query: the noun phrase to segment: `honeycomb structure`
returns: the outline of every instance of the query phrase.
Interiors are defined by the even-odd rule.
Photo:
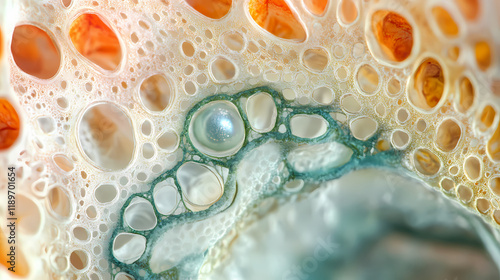
[[[16,168],[18,233],[17,271],[9,271],[3,258],[8,247],[0,245],[0,279],[181,279],[210,274],[224,257],[225,240],[237,235],[242,218],[262,198],[303,189],[305,183],[330,181],[362,166],[401,168],[499,229],[500,223],[500,21],[500,2],[492,0],[405,0],[401,1],[335,0],[74,0],[0,1],[0,219],[7,219],[7,167]],[[0,243],[5,244],[8,228],[0,228]],[[215,131],[204,130],[213,124]]]

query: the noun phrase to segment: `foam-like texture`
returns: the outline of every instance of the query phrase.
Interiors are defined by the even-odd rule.
[[[306,195],[319,188],[308,200],[320,199],[330,191],[329,182],[359,167],[378,166],[403,169],[498,229],[500,222],[500,109],[499,2],[494,0],[464,1],[266,0],[153,0],[149,1],[95,0],[0,0],[0,211],[0,220],[7,217],[7,175],[4,171],[9,166],[15,166],[19,223],[18,234],[18,270],[14,273],[0,264],[0,279],[120,279],[148,277],[172,278],[214,274],[231,278],[220,262],[245,248],[239,240],[233,249],[223,240],[254,235],[243,223],[264,200],[277,195],[277,208],[289,202],[289,193],[297,192]],[[213,99],[233,102],[245,127],[244,141],[225,154],[211,154],[199,148],[188,132],[195,112]],[[179,167],[189,161],[199,164],[212,183],[209,190],[179,183]],[[0,243],[8,235],[5,227],[0,228]],[[121,239],[115,240],[120,233],[135,234]],[[172,198],[155,204],[155,197]],[[116,240],[116,245],[124,254],[112,252]],[[241,259],[233,258],[228,267]]]

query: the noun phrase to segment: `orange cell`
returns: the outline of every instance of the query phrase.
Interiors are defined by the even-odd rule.
[[[493,160],[496,161],[500,161],[500,123],[496,124],[498,125],[495,132],[494,133],[491,137],[487,144],[487,149],[488,153]]]
[[[349,24],[355,21],[358,16],[358,11],[356,6],[353,1],[354,0],[342,0],[341,4],[340,5],[340,17],[342,21],[346,24]]]
[[[491,50],[489,44],[486,42],[482,41],[475,44],[475,55],[477,63],[479,68],[484,71],[488,69],[490,67],[491,63]]]
[[[94,14],[82,14],[72,22],[69,32],[71,40],[78,52],[98,66],[106,70],[115,70],[118,66],[122,58],[122,53],[119,41],[116,35],[110,27],[104,23],[98,15]]]
[[[232,0],[186,0],[187,3],[197,11],[207,17],[214,19],[219,19],[223,17],[228,13],[230,9],[232,4]]]
[[[0,27],[0,59],[2,58],[3,52],[3,40],[2,31]]]
[[[382,49],[390,59],[399,62],[405,60],[410,55],[413,45],[413,29],[409,22],[402,16],[396,13],[388,11],[381,10],[374,13],[372,19],[372,29],[379,44]]]
[[[269,32],[278,37],[302,42],[306,39],[306,32],[302,25],[293,13],[284,0],[250,0],[248,6],[250,14],[257,24]]]
[[[11,247],[8,242],[8,237],[10,237],[10,230],[7,226],[4,234],[3,230],[3,226],[0,230],[0,266],[5,266],[6,271],[12,265],[8,263],[11,260],[8,254],[12,254]],[[29,274],[30,270],[28,263],[26,259],[20,250],[19,245],[16,245],[15,252],[15,267],[14,272],[11,272],[11,279],[21,279],[18,277],[25,277]],[[16,243],[20,243],[19,237],[16,235]]]
[[[48,79],[54,76],[57,72],[60,66],[61,57],[59,52],[51,37],[47,32],[33,25],[20,25],[15,28],[12,37],[11,50],[14,61],[19,68],[26,73],[42,79]]]
[[[456,36],[459,34],[459,28],[457,24],[450,14],[442,7],[437,6],[432,9],[432,12],[437,23],[441,31],[446,35],[451,37]]]
[[[456,0],[457,5],[466,19],[470,20],[474,20],[478,17],[480,10],[480,5],[479,0]]]
[[[439,103],[443,94],[444,90],[445,81],[444,80],[444,74],[440,64],[435,60],[431,58],[428,58],[422,62],[415,73],[414,80],[414,84],[415,88],[420,96],[424,99],[425,103],[418,106],[424,109],[433,108]]]
[[[20,121],[18,115],[16,111],[9,101],[3,98],[0,98],[0,150],[4,150],[12,146],[17,139],[20,133]]]
[[[306,7],[309,11],[315,15],[319,16],[323,15],[327,6],[328,2],[328,0],[304,0],[304,3]]]

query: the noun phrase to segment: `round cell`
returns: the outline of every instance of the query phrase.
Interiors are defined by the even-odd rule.
[[[236,106],[230,102],[226,101],[213,101],[200,108],[192,117],[189,128],[189,136],[196,149],[207,155],[215,157],[223,157],[233,155],[242,147],[245,137],[245,126]]]
[[[255,131],[263,133],[271,131],[274,127],[276,122],[277,113],[277,109],[273,99],[268,93],[261,92],[251,96],[248,100],[246,106],[246,110],[248,118],[250,125]]]
[[[154,203],[159,213],[166,215],[170,214],[176,209],[178,204],[179,204],[180,198],[177,188],[175,186],[168,184],[162,182],[155,186],[154,193],[153,192]]]
[[[134,131],[131,120],[122,109],[115,105],[110,103],[100,103],[89,108],[85,111],[78,124],[78,141],[81,149],[85,156],[96,166],[105,170],[120,170],[126,168],[132,160],[135,148]]]
[[[180,187],[181,187],[184,200],[193,207],[192,211],[198,211],[206,209],[220,198],[223,192],[223,182],[221,177],[209,167],[206,165],[194,162],[186,162],[177,170],[177,177]]]

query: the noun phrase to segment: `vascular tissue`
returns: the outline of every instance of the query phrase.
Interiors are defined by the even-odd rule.
[[[76,279],[80,280],[187,279],[276,279],[280,280],[331,279],[500,279],[500,2],[493,0],[0,0],[0,279]]]

